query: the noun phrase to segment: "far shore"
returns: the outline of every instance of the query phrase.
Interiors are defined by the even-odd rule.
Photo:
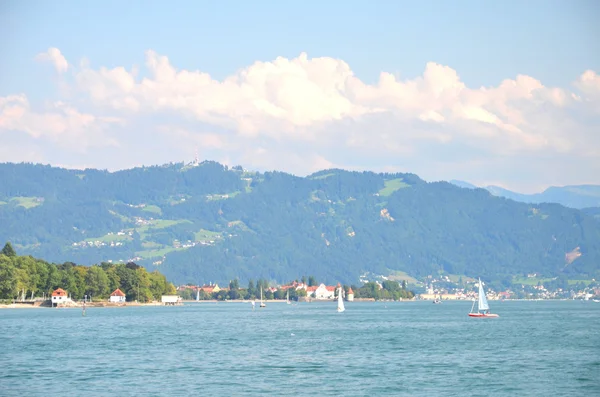
[[[73,309],[71,308],[79,309],[83,308],[83,302],[74,302],[68,305],[55,306],[53,307],[48,304],[43,304],[35,303],[37,304],[20,303],[0,304],[0,309],[34,309],[38,308],[49,309],[53,308],[68,309]],[[88,308],[101,308],[124,307],[151,306],[163,306],[164,304],[160,302],[150,302],[146,303],[132,302],[121,303],[103,302],[86,302],[85,307]]]
[[[153,306],[172,306],[166,305],[161,302],[154,302],[142,303],[136,302],[116,303],[101,301],[103,302],[86,302],[86,308],[103,308],[126,307]],[[201,304],[236,303],[250,304],[253,300],[216,300],[183,300],[173,306],[180,306],[185,303]],[[56,309],[57,307],[52,307],[48,304],[9,303],[11,304],[0,304],[0,309],[21,309],[52,308]],[[410,299],[394,301],[383,300],[377,301],[372,298],[355,298],[353,302],[431,302],[431,300],[424,300]],[[501,301],[570,301],[574,299],[504,299]],[[291,304],[304,303],[334,303],[336,300],[322,300],[312,299],[314,300],[290,301]],[[63,309],[81,309],[83,306],[82,302],[74,302],[67,306],[61,305],[57,308]],[[272,304],[273,303],[285,304],[287,300],[263,300],[263,302]],[[472,302],[469,300],[461,300],[449,299],[448,302]],[[255,300],[257,305],[261,300]]]

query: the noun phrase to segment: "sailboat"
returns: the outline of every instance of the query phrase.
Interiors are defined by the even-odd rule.
[[[290,300],[289,299],[289,290],[288,288],[286,302],[288,305],[291,304]]]
[[[338,294],[337,311],[340,312],[344,312],[345,310],[342,294],[343,294],[343,289],[338,283]]]
[[[435,297],[433,303],[436,304],[440,304],[442,303],[441,296],[441,294],[439,297]]]
[[[266,305],[263,300],[263,293],[262,286],[260,290],[261,294],[260,303],[259,307],[262,308],[266,307]]]
[[[477,313],[473,311],[475,304],[475,300],[472,306],[471,311],[468,315],[471,317],[488,318],[495,318],[500,316],[497,314],[493,314],[489,312],[489,307],[483,286],[481,280],[479,278],[478,302],[478,308]]]

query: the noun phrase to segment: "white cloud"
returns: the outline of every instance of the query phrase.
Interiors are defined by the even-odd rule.
[[[367,84],[357,77],[345,61],[328,57],[310,58],[304,52],[294,59],[278,58],[270,62],[257,62],[220,81],[201,71],[177,69],[167,58],[152,51],[146,51],[145,68],[91,68],[86,60],[75,66],[69,65],[58,49],[52,48],[38,58],[52,61],[59,72],[72,69],[72,78],[67,80],[80,101],[71,105],[55,104],[46,112],[34,112],[24,96],[6,97],[1,105],[0,129],[22,130],[34,137],[51,136],[57,141],[86,136],[88,131],[95,131],[95,135],[116,138],[108,132],[115,123],[106,115],[127,121],[129,128],[118,140],[125,150],[138,152],[137,162],[155,163],[149,141],[161,141],[160,158],[171,156],[175,161],[189,155],[199,146],[200,155],[262,169],[280,169],[303,174],[331,165],[348,168],[412,171],[428,179],[468,178],[465,173],[496,180],[518,178],[514,167],[502,164],[513,162],[525,167],[535,163],[538,173],[536,185],[550,173],[563,175],[564,183],[578,183],[551,160],[552,155],[573,156],[582,167],[580,175],[599,175],[600,137],[597,133],[600,122],[600,77],[590,69],[574,80],[573,89],[544,86],[542,82],[530,76],[520,75],[491,87],[468,87],[453,68],[432,62],[427,64],[422,75],[412,79],[403,79],[382,71],[376,84]],[[586,181],[600,183],[600,176],[586,177]],[[86,112],[75,111],[75,106],[86,107]]]
[[[198,71],[177,70],[166,57],[148,50],[145,63],[151,75],[138,81],[133,73],[121,68],[93,70],[86,68],[76,73],[77,84],[94,102],[119,110],[152,111],[165,110],[191,116],[198,120],[234,130],[241,134],[277,136],[285,135],[287,139],[317,139],[311,129],[320,124],[347,119],[360,120],[364,115],[387,112],[402,120],[416,119],[450,125],[463,121],[471,122],[466,135],[476,134],[482,123],[494,127],[493,136],[517,150],[556,148],[562,144],[551,135],[537,129],[521,109],[524,102],[531,108],[563,108],[574,100],[562,89],[544,87],[540,81],[528,76],[518,76],[513,80],[505,80],[498,87],[471,89],[465,86],[456,72],[450,67],[428,62],[422,76],[415,79],[401,81],[391,74],[382,73],[377,84],[367,85],[354,75],[348,64],[333,58],[308,58],[305,53],[294,59],[278,58],[272,62],[258,62],[221,81],[214,80],[208,74]],[[584,95],[591,93],[597,76],[589,71],[581,77],[580,90]]]
[[[65,57],[64,57],[59,49],[52,47],[50,47],[46,52],[40,53],[36,56],[36,60],[40,61],[51,62],[55,68],[58,73],[63,73],[67,71],[69,67],[69,65]]]
[[[118,123],[119,119],[112,117],[98,117],[91,114],[83,113],[60,101],[52,103],[47,111],[38,112],[32,109],[28,100],[24,94],[0,97],[0,131],[17,131],[24,132],[34,138],[44,138],[75,149],[84,149],[89,146],[117,145],[117,142],[102,135],[102,129],[111,124]]]

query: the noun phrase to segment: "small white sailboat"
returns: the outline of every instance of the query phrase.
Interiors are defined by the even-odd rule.
[[[289,299],[289,290],[288,288],[286,302],[289,306],[291,303]]]
[[[486,318],[494,318],[499,317],[499,315],[490,313],[489,306],[481,280],[479,279],[478,301],[477,299],[478,308],[477,313],[473,311],[475,304],[475,300],[472,306],[471,311],[468,315],[471,317]]]
[[[262,308],[266,307],[266,305],[263,300],[263,293],[262,286],[260,291],[261,293],[260,299],[260,303],[259,307]]]
[[[344,304],[343,301],[343,289],[339,283],[338,285],[338,294],[337,311],[340,312],[344,312],[345,310]]]

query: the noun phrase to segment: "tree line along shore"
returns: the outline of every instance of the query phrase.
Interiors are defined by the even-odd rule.
[[[0,252],[0,302],[5,304],[22,301],[44,301],[50,299],[51,293],[59,288],[66,290],[70,299],[77,301],[85,299],[94,302],[107,301],[112,292],[119,289],[126,295],[126,302],[150,303],[154,301],[160,301],[162,295],[176,295],[175,285],[167,281],[166,277],[157,271],[148,272],[145,268],[132,262],[121,264],[106,263],[90,266],[83,266],[70,262],[55,264],[28,256],[18,256],[9,241]]]
[[[253,300],[259,298],[261,288],[264,300],[284,300],[288,298],[292,300],[310,300],[316,296],[312,292],[319,285],[313,276],[292,282],[285,286],[272,287],[265,279],[250,280],[246,288],[240,287],[238,279],[232,280],[227,288],[208,289],[204,287],[187,285],[176,289],[172,283],[168,282],[165,276],[157,271],[148,272],[145,268],[132,262],[116,264],[105,262],[90,266],[83,266],[70,262],[55,264],[28,256],[19,256],[8,241],[0,252],[0,304],[13,305],[28,301],[28,307],[44,306],[50,298],[52,292],[60,288],[68,293],[69,298],[76,304],[85,299],[88,305],[97,306],[116,306],[160,302],[161,296],[178,294],[182,300]],[[411,299],[415,296],[406,286],[395,281],[385,281],[381,284],[370,281],[359,287],[355,285],[343,285],[345,297],[351,289],[356,300],[400,300]],[[111,292],[118,289],[125,294],[124,302],[117,303],[107,302]]]

